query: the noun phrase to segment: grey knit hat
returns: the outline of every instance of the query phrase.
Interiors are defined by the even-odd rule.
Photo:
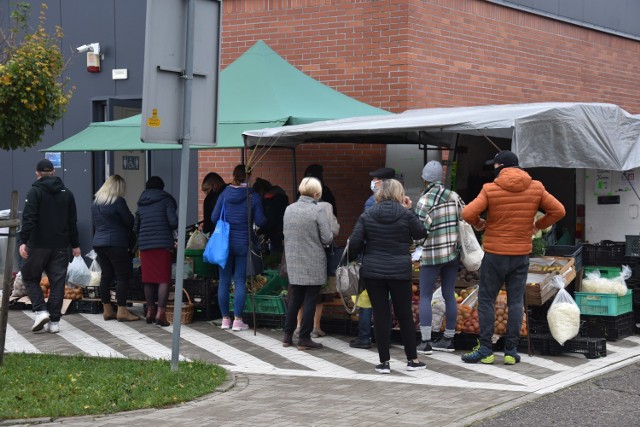
[[[427,163],[424,167],[422,171],[422,180],[429,182],[442,181],[442,177],[443,171],[442,166],[439,161],[432,160]]]

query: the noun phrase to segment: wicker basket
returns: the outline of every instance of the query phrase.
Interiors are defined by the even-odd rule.
[[[189,324],[193,322],[194,312],[194,305],[191,300],[188,292],[183,288],[183,293],[186,295],[187,301],[182,303],[181,324]],[[166,317],[168,322],[173,323],[174,303],[168,303],[166,310]]]

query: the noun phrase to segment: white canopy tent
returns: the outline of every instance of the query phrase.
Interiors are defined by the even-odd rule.
[[[302,143],[347,143],[421,144],[446,147],[454,147],[457,134],[463,134],[512,139],[512,152],[517,153],[522,167],[547,167],[600,169],[622,171],[640,167],[640,117],[632,115],[615,105],[600,103],[533,103],[520,104],[410,110],[397,115],[357,117],[243,132],[246,147],[268,146],[293,147]]]

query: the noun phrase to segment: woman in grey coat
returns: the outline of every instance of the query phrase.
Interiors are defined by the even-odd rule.
[[[311,177],[306,177],[301,182],[299,188],[300,197],[298,201],[288,206],[285,212],[283,223],[285,255],[289,281],[291,285],[284,330],[283,347],[290,347],[293,343],[292,338],[297,322],[297,313],[302,305],[303,311],[298,343],[298,350],[318,349],[322,348],[322,344],[312,341],[310,335],[312,331],[314,315],[320,287],[327,282],[327,262],[324,246],[331,243],[333,237],[329,220],[324,210],[317,203],[322,195],[322,185],[318,179]]]

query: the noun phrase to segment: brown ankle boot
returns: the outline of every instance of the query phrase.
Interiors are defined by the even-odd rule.
[[[156,315],[157,311],[155,305],[151,306],[147,305],[146,318],[146,323],[149,324],[153,323],[155,320]]]
[[[103,302],[103,317],[105,321],[116,319],[116,314],[114,313],[112,305],[110,303],[104,304]]]
[[[135,315],[128,310],[127,307],[123,306],[118,306],[117,315],[117,320],[120,322],[132,321],[136,321],[140,319],[137,315]]]
[[[167,321],[166,314],[166,308],[160,308],[160,306],[157,310],[157,314],[155,320],[155,324],[161,326],[165,327],[170,325],[171,324]]]

